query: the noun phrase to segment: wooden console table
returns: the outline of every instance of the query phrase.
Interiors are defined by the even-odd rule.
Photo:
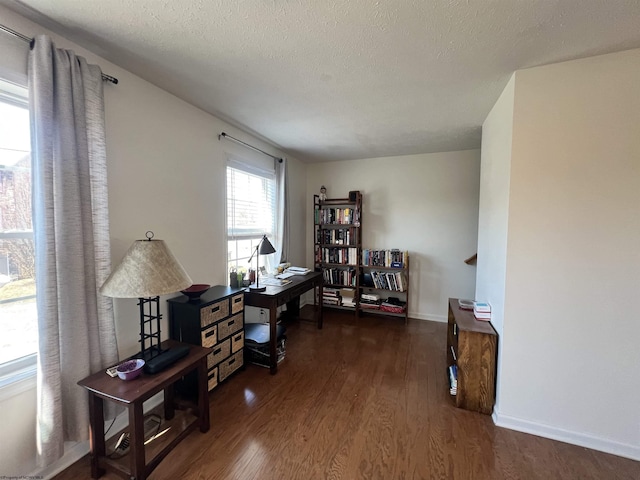
[[[448,311],[447,356],[448,365],[457,365],[457,393],[454,400],[457,407],[491,415],[495,401],[495,391],[498,337],[496,332],[490,322],[476,320],[472,311],[460,309],[456,298],[450,298]]]
[[[189,354],[159,373],[151,375],[143,373],[134,380],[124,381],[117,377],[112,378],[103,371],[98,372],[77,383],[88,390],[90,406],[91,477],[97,479],[108,469],[132,479],[144,480],[170,451],[197,426],[203,433],[208,431],[210,426],[207,381],[207,356],[212,349],[189,344],[190,349]],[[175,412],[173,385],[185,375],[194,370],[198,371],[198,400],[194,415],[184,428],[177,425],[170,427],[180,432],[173,432],[158,439],[158,445],[147,445],[147,452],[156,454],[146,463],[143,402],[164,389],[164,416],[167,421],[173,419]],[[128,410],[130,439],[129,466],[106,456],[106,447],[104,427],[103,400],[109,400],[126,406]],[[188,344],[170,340],[162,342],[162,348]]]
[[[270,336],[269,342],[270,362],[270,373],[273,374],[277,373],[277,341],[276,337],[277,317],[277,308],[293,300],[309,290],[319,287],[319,298],[322,299],[322,295],[323,277],[321,272],[311,272],[305,275],[295,275],[289,278],[291,283],[281,286],[275,286],[267,285],[265,292],[253,292],[247,289],[244,295],[244,305],[269,309],[270,315],[269,314]],[[323,312],[322,301],[320,301],[317,316],[317,325],[320,330],[322,328]]]

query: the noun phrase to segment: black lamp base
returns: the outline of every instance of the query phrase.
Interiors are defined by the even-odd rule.
[[[257,286],[253,285],[249,287],[250,291],[255,292],[262,292],[266,291],[266,286]]]

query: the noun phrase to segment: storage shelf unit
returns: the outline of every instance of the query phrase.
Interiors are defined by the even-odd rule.
[[[457,407],[475,411],[491,415],[495,401],[495,390],[498,336],[490,322],[476,320],[472,311],[460,309],[457,298],[450,298],[448,309],[447,354],[447,365],[457,365],[457,393],[453,398]]]
[[[225,286],[215,286],[210,288],[197,299],[191,300],[184,295],[167,300],[169,309],[169,326],[171,339],[212,348],[212,352],[207,356],[208,372],[208,390],[210,391],[244,365],[244,290]],[[189,375],[176,387],[185,394],[196,394],[196,376]]]
[[[336,305],[323,303],[323,307],[352,311],[357,317],[358,311],[357,302],[361,273],[360,269],[362,214],[362,195],[358,191],[350,193],[350,198],[337,198],[321,200],[318,195],[314,195],[314,270],[323,272],[325,298],[332,289],[353,289],[354,305],[350,306]],[[323,302],[321,297],[316,301]]]
[[[372,275],[377,273],[381,275],[392,274],[396,282],[390,284],[395,288],[383,288],[367,285],[362,281],[359,289],[361,294],[366,293],[378,293],[382,297],[395,297],[404,303],[404,311],[399,313],[377,309],[364,307],[362,302],[359,302],[359,308],[362,313],[370,313],[376,315],[383,315],[403,318],[406,324],[408,321],[409,279],[409,257],[408,252],[403,252],[394,249],[386,252],[399,252],[402,256],[402,266],[394,267],[379,265],[361,265],[361,269],[363,273]]]
[[[364,313],[403,318],[406,324],[408,320],[409,279],[409,268],[408,253],[396,249],[390,250],[367,250],[367,257],[363,259],[362,239],[362,197],[360,191],[350,192],[349,198],[341,198],[320,200],[319,195],[314,195],[314,269],[323,273],[325,298],[316,300],[325,302],[323,307],[353,311],[357,317]],[[393,297],[404,303],[404,310],[400,312],[386,311],[379,304],[372,308],[361,301],[361,295],[376,291],[382,301],[386,301]],[[391,277],[387,288],[383,288],[381,284],[365,285],[365,274],[379,274],[383,278]],[[353,302],[345,302],[344,297],[353,296]],[[336,291],[336,296],[331,295],[332,290]],[[400,284],[394,282],[397,277]],[[395,308],[390,305],[384,308]],[[395,266],[391,266],[393,260]]]

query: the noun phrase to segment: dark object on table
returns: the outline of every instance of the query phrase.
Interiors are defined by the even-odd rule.
[[[154,374],[163,370],[188,354],[190,350],[189,345],[181,345],[179,346],[175,346],[165,350],[161,353],[148,360],[144,368],[145,373],[150,374]]]
[[[202,294],[210,288],[210,284],[193,284],[187,289],[180,291],[185,295],[191,300],[199,298]]]

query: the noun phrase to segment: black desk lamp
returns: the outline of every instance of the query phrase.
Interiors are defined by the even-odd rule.
[[[266,286],[260,287],[259,284],[259,254],[265,255],[275,253],[276,251],[272,244],[269,241],[265,234],[262,239],[249,259],[249,264],[255,254],[257,258],[256,281],[255,285],[250,286],[250,291],[257,292],[262,292],[266,290]]]
[[[112,272],[100,289],[100,293],[108,297],[121,298],[138,298],[140,313],[140,339],[141,349],[139,357],[147,362],[156,357],[156,362],[165,366],[179,358],[178,352],[170,353],[175,349],[162,350],[160,346],[161,342],[159,296],[180,291],[185,289],[192,285],[192,281],[181,265],[162,240],[153,240],[153,232],[146,232],[147,240],[136,240],[126,253],[120,264]],[[158,358],[163,354],[165,358]]]

